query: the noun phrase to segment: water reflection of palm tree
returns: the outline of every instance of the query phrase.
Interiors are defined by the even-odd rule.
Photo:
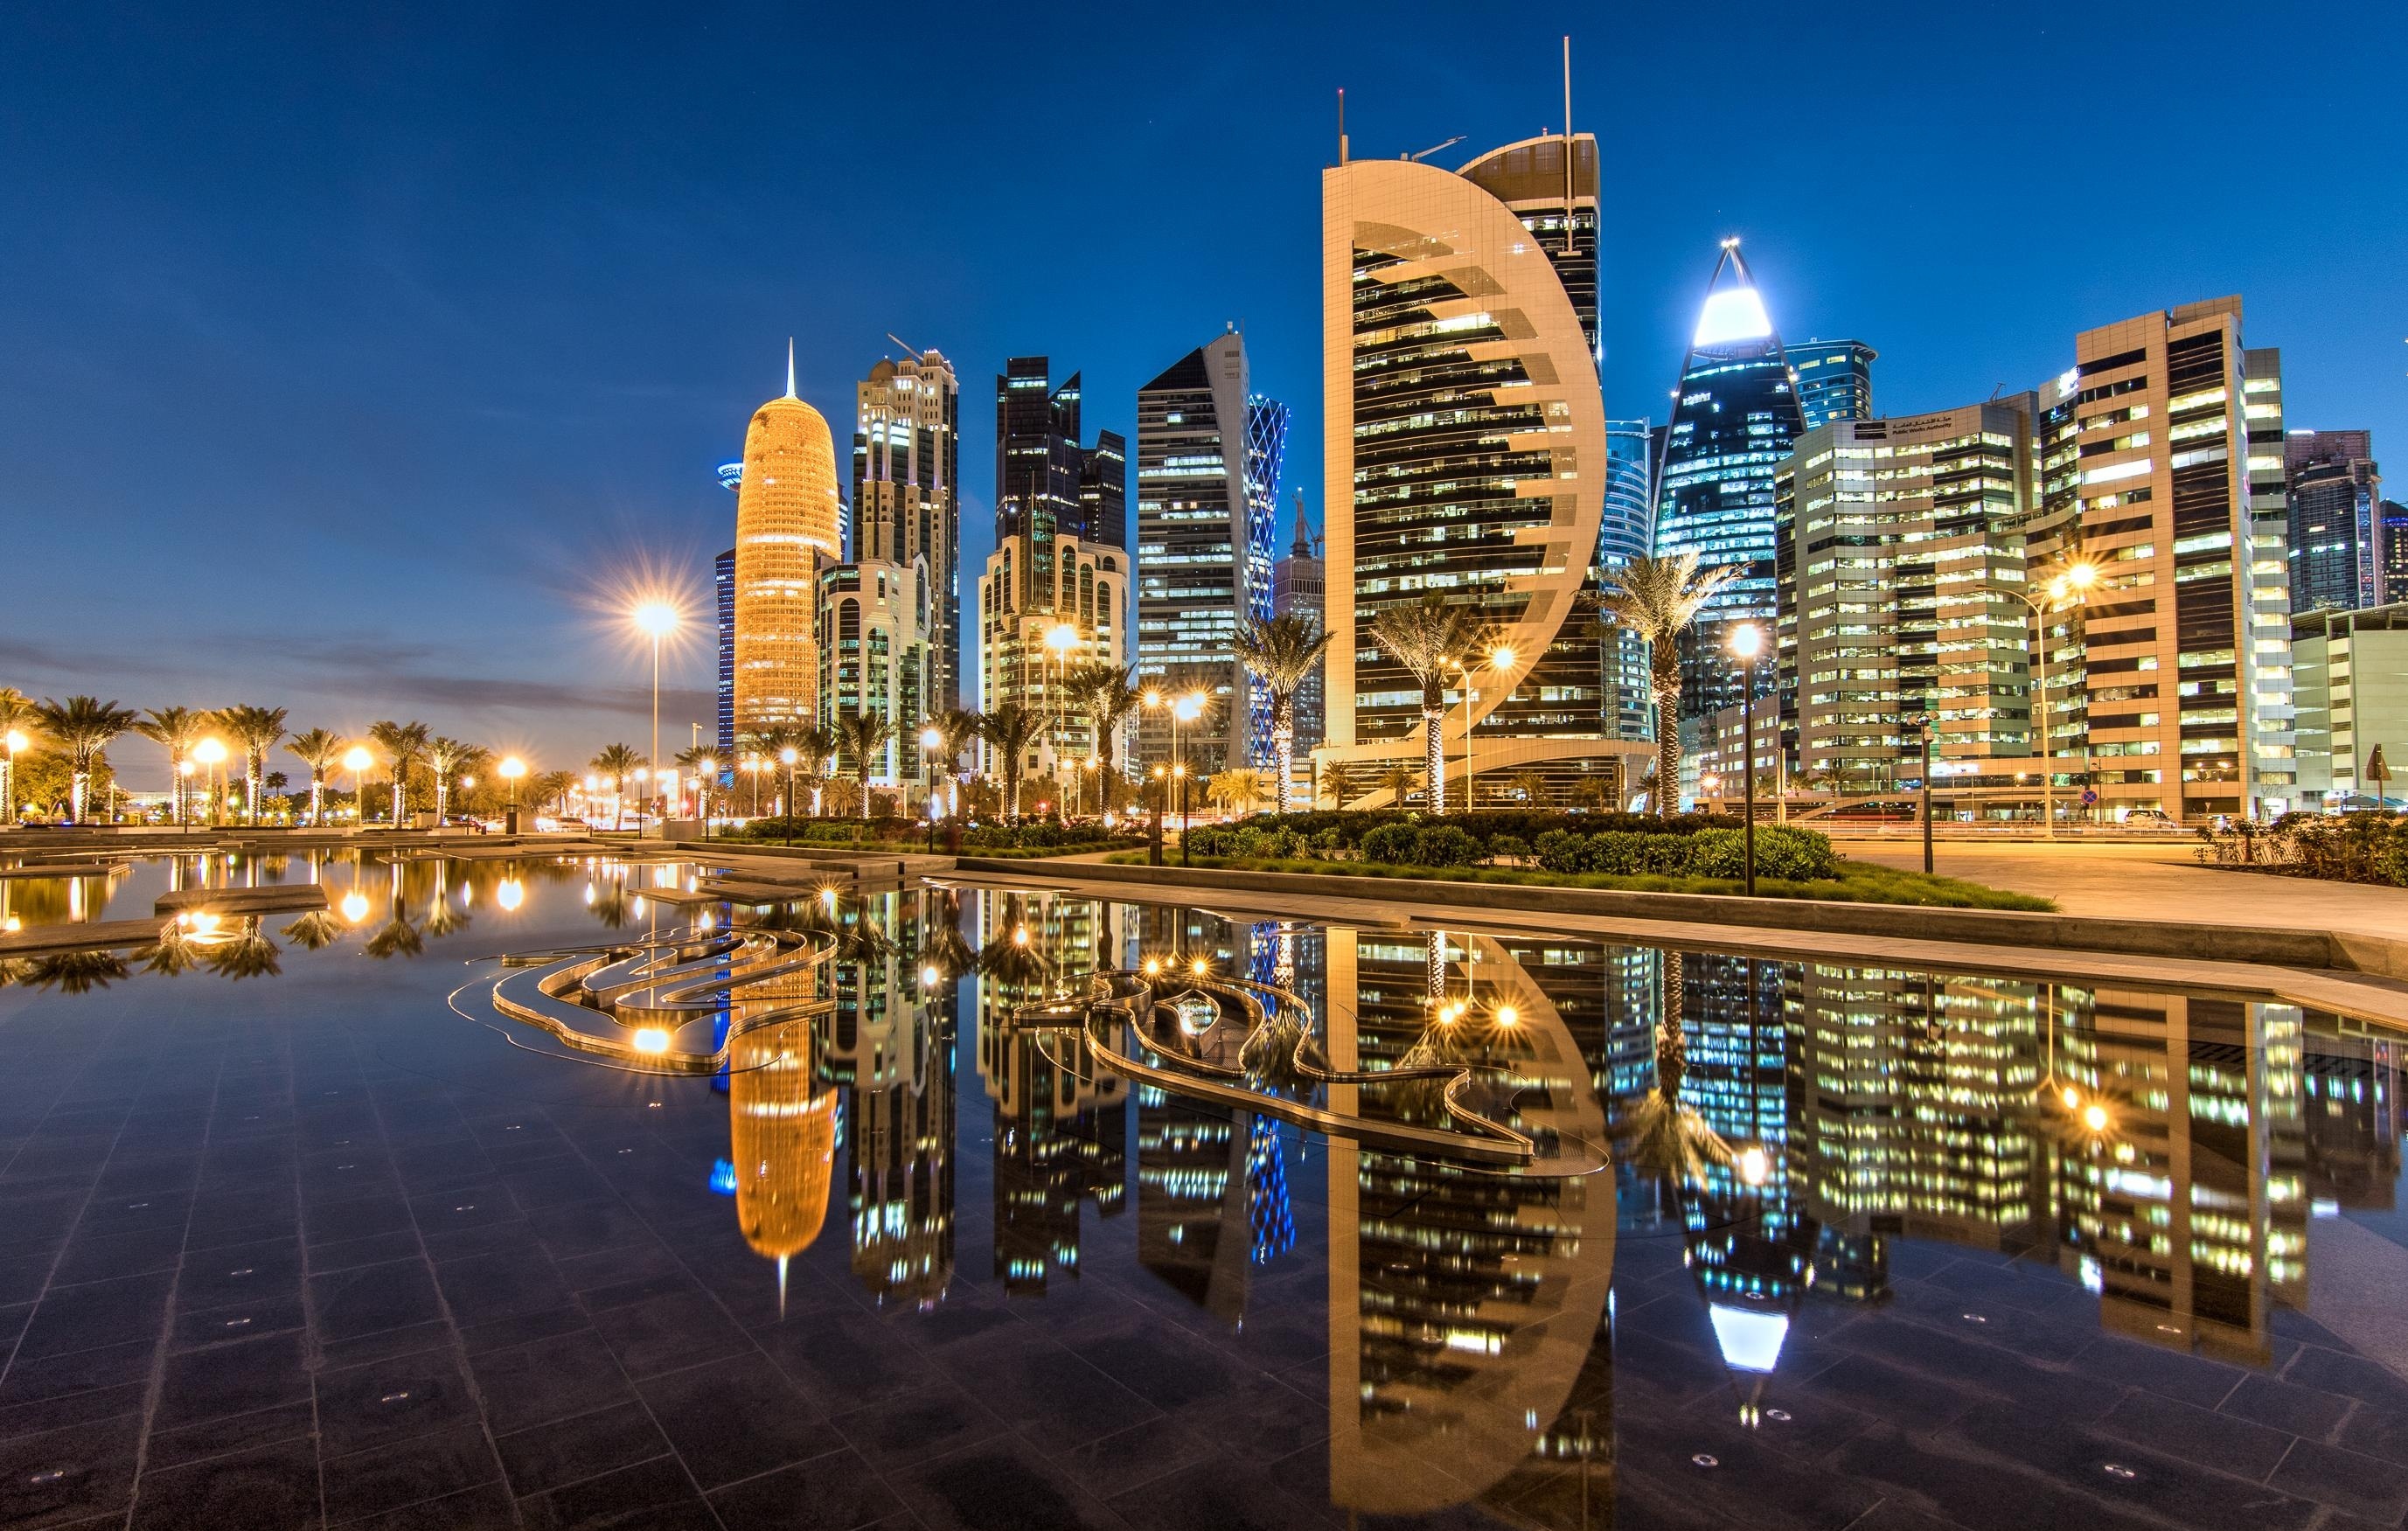
[[[16,980],[26,986],[44,989],[55,987],[66,994],[80,994],[130,977],[126,962],[112,952],[78,952],[62,953],[33,959],[25,963]]]
[[[204,957],[200,946],[187,938],[185,928],[180,922],[172,921],[163,925],[159,943],[136,953],[144,971],[168,977],[175,977],[200,965]]]
[[[1643,1098],[1630,1106],[1614,1127],[1629,1161],[1652,1172],[1676,1199],[1686,1187],[1702,1184],[1708,1166],[1730,1162],[1732,1148],[1681,1095],[1685,1075],[1684,960],[1683,953],[1669,949],[1662,952],[1660,1001],[1655,1037],[1656,1084]]]
[[[930,890],[925,907],[925,927],[922,946],[923,962],[936,968],[942,980],[954,981],[978,966],[978,952],[962,934],[959,894],[953,889]]]
[[[280,974],[280,949],[263,931],[261,916],[246,916],[237,934],[205,949],[203,960],[213,973],[234,980],[255,977],[273,977]]]
[[[365,948],[368,955],[382,960],[396,956],[415,957],[423,951],[423,940],[420,931],[408,920],[403,885],[404,866],[398,862],[389,863],[388,922],[369,937]]]
[[[345,927],[339,916],[330,909],[319,909],[303,914],[282,928],[282,935],[307,950],[314,951],[322,949],[337,940]]]
[[[429,904],[424,927],[427,934],[439,938],[466,928],[472,923],[472,917],[466,909],[455,906],[449,896],[449,861],[439,861],[435,864],[436,889]]]

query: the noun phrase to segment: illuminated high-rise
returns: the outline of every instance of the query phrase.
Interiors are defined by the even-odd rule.
[[[1268,762],[1269,694],[1235,658],[1239,625],[1271,616],[1277,482],[1285,440],[1286,407],[1251,394],[1244,338],[1234,328],[1191,351],[1138,391],[1138,668],[1140,684],[1207,690],[1218,704],[1181,738],[1182,751],[1208,770]],[[1168,757],[1168,726],[1159,712],[1140,722],[1141,759]]]
[[[925,563],[932,595],[928,624],[933,669],[928,694],[936,709],[958,706],[960,447],[959,442],[959,383],[950,362],[933,349],[900,360],[882,359],[857,389],[857,419],[853,439],[851,558],[857,562]]]
[[[1318,627],[1326,624],[1326,567],[1319,537],[1312,535],[1298,495],[1296,535],[1288,554],[1273,565],[1272,599],[1274,615],[1294,615],[1310,619]],[[1326,737],[1326,661],[1317,663],[1297,692],[1293,703],[1294,751],[1300,766]]]
[[[1728,631],[1742,621],[1769,625],[1776,608],[1774,474],[1804,429],[1784,348],[1735,238],[1724,241],[1681,374],[1657,477],[1655,552],[1660,557],[1694,551],[1703,568],[1730,566],[1737,571],[1680,640],[1683,718],[1698,718],[1742,700],[1740,665],[1728,652]],[[1770,689],[1770,667],[1759,665],[1759,689]]]
[[[2283,442],[2289,520],[2290,597],[2293,612],[2369,608],[2384,603],[2384,560],[2381,476],[2372,454],[2371,433],[2363,430],[2315,431],[2292,430]]]
[[[818,565],[839,554],[839,494],[832,436],[824,416],[795,394],[791,346],[786,393],[757,408],[747,430],[738,495],[734,599],[734,723],[738,735],[814,721],[819,678],[816,632]]]
[[[1324,444],[1328,580],[1327,740],[1317,760],[1345,769],[1363,807],[1388,802],[1388,788],[1362,789],[1388,766],[1425,761],[1430,726],[1439,729],[1449,776],[1459,770],[1469,729],[1484,785],[1528,771],[1560,793],[1584,774],[1611,777],[1636,747],[1608,737],[1600,634],[1590,613],[1608,483],[1609,441],[1597,366],[1596,140],[1552,135],[1493,150],[1456,172],[1402,158],[1349,159],[1323,172]],[[1370,636],[1378,613],[1436,594],[1487,626],[1504,669],[1480,665],[1469,689],[1449,685],[1443,716],[1425,723],[1420,683]]]
[[[1784,350],[1804,429],[1809,431],[1834,421],[1873,419],[1871,365],[1879,354],[1861,341],[1847,339],[1826,341],[1818,338],[1786,344]]]
[[[1654,450],[1652,422],[1643,419],[1607,422],[1606,503],[1596,556],[1601,585],[1611,589],[1614,571],[1652,551],[1654,525],[1652,478]],[[1647,645],[1636,634],[1617,631],[1604,651],[1607,728],[1612,737],[1641,741],[1654,736]]]

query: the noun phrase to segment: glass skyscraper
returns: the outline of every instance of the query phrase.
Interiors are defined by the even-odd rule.
[[[1728,632],[1742,621],[1770,626],[1775,613],[1775,473],[1804,428],[1783,346],[1735,239],[1724,241],[1682,374],[1658,474],[1655,550],[1657,557],[1695,551],[1702,567],[1733,566],[1739,571],[1681,639],[1682,717],[1698,718],[1742,700],[1741,669],[1728,651]],[[1774,666],[1758,665],[1758,690],[1770,690]]]
[[[1606,505],[1596,554],[1600,586],[1611,587],[1613,571],[1652,551],[1654,523],[1652,483],[1653,433],[1649,420],[1608,421]],[[1610,731],[1623,739],[1642,740],[1654,736],[1646,643],[1634,634],[1620,633],[1604,653]]]
[[[1284,450],[1287,408],[1251,393],[1244,340],[1234,329],[1190,352],[1138,391],[1138,667],[1141,683],[1181,690],[1201,685],[1220,703],[1205,719],[1182,731],[1182,747],[1204,769],[1267,764],[1269,745],[1268,694],[1235,659],[1234,640],[1240,622],[1260,622],[1271,616],[1277,482]],[[1168,723],[1159,713],[1140,720],[1141,758],[1168,758]]]
[[[1784,347],[1804,429],[1811,430],[1835,420],[1873,419],[1871,365],[1878,353],[1861,341],[1813,339]]]
[[[914,353],[900,363],[882,358],[857,389],[857,418],[853,450],[850,559],[864,563],[882,561],[904,565],[924,560],[932,594],[929,626],[931,671],[928,701],[936,708],[958,706],[960,454],[958,431],[959,386],[954,370],[941,353],[933,350]]]
[[[2381,476],[2372,455],[2371,434],[2365,430],[2293,431],[2285,436],[2284,455],[2289,512],[2289,586],[2292,610],[2355,609],[2382,604],[2384,597]]]

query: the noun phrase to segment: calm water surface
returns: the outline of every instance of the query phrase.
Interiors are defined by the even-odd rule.
[[[833,1015],[740,1036],[724,1078],[666,1078],[559,1056],[485,1002],[498,961],[752,914],[660,899],[695,867],[376,859],[145,862],[111,879],[0,880],[0,912],[27,924],[143,917],[171,886],[324,881],[328,912],[237,922],[146,952],[18,963],[0,988],[0,1525],[688,1526],[1962,1525],[2360,1527],[2408,1518],[2408,1223],[2398,1210],[2398,1044],[2356,1022],[2243,998],[1642,949],[1499,930],[1356,929],[1027,893],[915,889],[839,902]],[[1613,1141],[1613,1163],[1592,1173],[1498,1172],[1372,1150],[1129,1083],[1010,1013],[1089,969],[1155,958],[1289,987],[1308,1001],[1328,1058],[1365,1070],[1446,1058],[1484,1070],[1497,1106],[1569,1162]],[[1434,1089],[1403,1083],[1326,1088],[1317,1103],[1378,1120],[1444,1123]]]

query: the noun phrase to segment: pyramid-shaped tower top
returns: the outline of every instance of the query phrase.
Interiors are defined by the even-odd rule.
[[[1694,348],[1737,347],[1755,342],[1777,340],[1776,332],[1735,237],[1724,240],[1692,342]]]

